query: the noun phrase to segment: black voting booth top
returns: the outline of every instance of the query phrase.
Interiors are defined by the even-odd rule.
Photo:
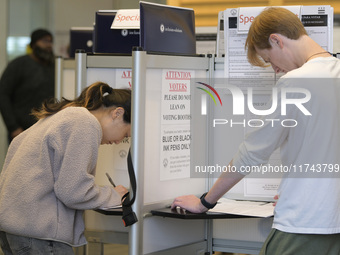
[[[205,213],[192,213],[183,209],[179,208],[173,209],[173,211],[170,207],[166,207],[166,208],[157,209],[155,210],[151,210],[151,214],[154,216],[158,216],[170,218],[185,219],[223,219],[244,218],[258,218],[254,216],[247,216],[224,213],[210,212],[209,211]],[[103,210],[99,209],[95,210],[97,212],[106,215],[122,215],[122,209],[120,208],[114,208],[116,209]]]

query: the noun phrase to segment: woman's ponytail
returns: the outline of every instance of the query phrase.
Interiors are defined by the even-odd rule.
[[[61,110],[71,106],[76,107],[86,107],[89,111],[98,109],[102,106],[109,107],[113,106],[118,107],[124,108],[125,112],[124,117],[124,121],[131,123],[131,90],[125,89],[114,89],[107,84],[102,82],[97,82],[84,89],[81,93],[80,96],[73,100],[68,100],[64,98],[60,101],[58,101],[55,99],[49,101],[45,101],[42,105],[40,109],[33,109],[32,113],[37,119],[41,119],[49,116]]]

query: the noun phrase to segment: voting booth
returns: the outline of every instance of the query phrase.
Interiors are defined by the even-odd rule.
[[[69,57],[74,59],[76,50],[81,49],[85,50],[85,52],[93,52],[93,27],[72,27],[70,30],[70,38],[69,53]]]
[[[131,55],[105,54],[90,54],[78,50],[72,63],[61,59],[56,62],[57,83],[59,87],[57,95],[71,98],[78,95],[87,86],[96,81],[105,82],[115,88],[132,88],[132,133],[130,138],[117,145],[100,147],[95,180],[98,185],[110,185],[105,173],[110,174],[115,183],[131,188],[127,166],[127,155],[130,148],[137,185],[136,199],[132,207],[138,219],[137,223],[125,228],[121,220],[122,213],[121,208],[89,211],[85,212],[86,237],[88,241],[87,254],[103,253],[103,244],[108,243],[129,244],[129,255],[210,254],[217,251],[253,254],[258,254],[271,228],[273,217],[269,214],[242,213],[212,210],[203,214],[194,214],[179,209],[171,211],[169,207],[175,197],[190,194],[199,196],[210,189],[218,176],[210,171],[228,164],[236,152],[246,133],[250,129],[249,125],[240,125],[237,129],[227,124],[233,116],[233,95],[224,88],[230,83],[239,87],[246,98],[247,92],[241,88],[251,84],[256,92],[255,103],[259,106],[264,106],[278,77],[270,68],[264,69],[250,66],[246,58],[244,43],[252,18],[261,12],[264,7],[226,9],[223,13],[218,31],[223,32],[223,42],[217,42],[219,54],[215,57],[211,55],[196,55],[189,52],[169,55],[161,52],[148,51],[141,47],[134,47]],[[298,15],[304,23],[310,36],[328,51],[332,51],[332,31],[333,11],[330,6],[289,6],[288,8]],[[239,200],[250,208],[250,201],[267,206],[272,201],[280,182],[279,178],[253,178],[244,179],[228,192],[222,199]],[[247,123],[248,119],[256,119],[251,113],[245,112],[245,120],[235,119],[237,123]],[[270,160],[270,164],[279,164],[278,152],[274,152]],[[214,126],[215,119],[229,120]],[[142,30],[142,35],[149,32]],[[234,207],[241,206],[235,202]],[[74,85],[67,87],[67,83]]]
[[[140,45],[145,51],[150,52],[162,53],[183,54],[191,55],[196,53],[195,19],[194,13],[193,9],[168,6],[155,4],[151,4],[147,2],[140,2],[140,28],[141,32],[140,39]]]
[[[90,54],[80,51],[76,54],[75,79],[75,94],[78,95],[83,88],[98,80],[105,82],[115,87],[133,87],[133,100],[134,104],[133,123],[132,139],[119,145],[101,146],[99,154],[96,177],[96,183],[100,185],[107,185],[108,181],[105,175],[106,172],[110,174],[115,183],[129,187],[126,160],[127,150],[130,146],[137,180],[137,188],[136,199],[133,208],[138,218],[138,222],[130,227],[125,228],[121,219],[121,211],[89,211],[85,212],[86,234],[89,244],[87,248],[89,253],[95,251],[102,250],[102,243],[129,243],[130,254],[150,254],[180,246],[187,246],[187,249],[205,251],[205,221],[198,220],[174,223],[175,219],[164,219],[157,217],[151,217],[151,210],[168,206],[173,198],[172,192],[176,190],[176,196],[184,193],[189,186],[198,194],[203,193],[206,187],[204,179],[189,179],[190,145],[190,78],[197,77],[206,77],[209,67],[207,58],[195,56],[187,57],[150,55],[143,51],[133,52],[132,56],[101,54]],[[163,146],[157,142],[161,139],[168,141],[170,136],[183,140],[178,152],[168,155],[161,153]],[[177,112],[178,108],[182,108],[183,114],[162,114],[162,110]],[[172,125],[169,115],[175,115],[178,120],[177,125]],[[178,144],[163,145],[168,148],[172,147],[177,149]],[[166,171],[159,171],[163,165],[168,165]],[[167,104],[162,105],[162,98],[167,98]],[[181,151],[185,152],[186,158],[180,158]],[[151,31],[144,31],[145,35]],[[165,149],[166,153],[171,149]]]
[[[93,52],[98,53],[120,53],[131,54],[132,46],[139,46],[139,29],[136,29],[123,27],[120,29],[112,29],[112,24],[114,20],[120,18],[119,14],[117,10],[100,10],[96,12],[95,18],[94,31],[93,35],[94,39]]]
[[[137,182],[136,200],[133,207],[139,221],[129,228],[124,228],[121,218],[121,214],[114,211],[108,212],[86,211],[85,217],[86,227],[86,235],[89,241],[89,249],[96,243],[129,243],[130,254],[150,254],[175,247],[186,245],[196,250],[205,250],[205,223],[201,220],[178,222],[174,219],[165,219],[157,217],[151,217],[151,210],[168,206],[174,197],[186,193],[189,186],[192,193],[199,194],[205,192],[205,179],[190,179],[190,156],[189,140],[190,130],[190,105],[189,101],[190,89],[190,78],[197,77],[206,77],[209,67],[209,59],[205,57],[186,57],[155,55],[149,55],[144,51],[134,51],[132,57],[122,56],[99,56],[82,53],[76,53],[76,82],[79,90],[98,80],[119,86],[117,81],[128,75],[132,77],[133,99],[133,117],[131,145],[128,141],[119,145],[101,146],[98,161],[96,177],[96,183],[100,185],[107,185],[108,181],[105,175],[107,171],[117,184],[129,185],[129,179],[126,169],[126,153],[121,153],[130,146]],[[170,136],[177,136],[178,140],[173,146],[177,152],[171,153],[159,141],[163,139],[164,143],[169,142]],[[169,121],[168,111],[175,111],[179,122],[174,125]],[[181,105],[183,113],[179,114],[175,105]],[[181,138],[180,149],[176,146]]]
[[[218,218],[228,230],[232,224],[234,233],[243,223],[245,232],[249,233],[249,224],[254,226],[255,234],[259,224],[263,227],[263,220],[216,213],[201,215],[189,214],[178,210],[174,213],[168,208],[174,197],[186,194],[194,194],[199,196],[206,191],[211,184],[209,178],[191,178],[191,158],[201,165],[209,165],[209,156],[206,150],[191,150],[190,146],[202,146],[202,148],[209,148],[207,120],[188,119],[188,114],[200,114],[200,108],[190,105],[189,98],[199,102],[200,98],[193,98],[190,79],[207,79],[218,62],[210,56],[171,56],[150,54],[136,50],[131,57],[126,56],[95,55],[77,52],[75,62],[62,61],[63,74],[62,87],[74,83],[74,96],[78,95],[83,88],[94,82],[100,80],[118,87],[132,87],[134,107],[133,120],[139,120],[133,126],[131,141],[124,141],[121,145],[104,146],[100,147],[95,183],[108,186],[109,182],[104,173],[109,173],[116,183],[129,187],[129,178],[127,173],[126,158],[127,150],[131,146],[137,181],[137,197],[133,209],[137,214],[138,222],[128,228],[124,227],[121,218],[121,211],[86,211],[85,216],[86,229],[85,233],[88,241],[87,254],[103,252],[103,244],[108,243],[129,244],[130,254],[180,254],[184,252],[202,254],[212,250],[217,241],[213,239],[213,225]],[[72,98],[69,89],[62,89],[61,96]],[[188,134],[201,139],[189,140]],[[270,218],[265,225],[270,230]],[[222,237],[225,238],[225,229],[222,229]],[[69,76],[64,74],[73,71],[73,75]],[[222,238],[222,247],[226,247]],[[231,251],[228,245],[225,251]],[[242,239],[243,232],[238,235]],[[236,245],[241,246],[242,240]],[[255,244],[260,247],[260,241]]]

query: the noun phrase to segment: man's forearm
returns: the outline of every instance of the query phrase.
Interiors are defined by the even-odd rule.
[[[208,193],[205,198],[206,201],[212,204],[218,201],[219,197],[220,198],[242,179],[246,176],[238,172],[228,172],[228,171],[222,173]],[[232,169],[232,160],[229,164],[228,169]]]

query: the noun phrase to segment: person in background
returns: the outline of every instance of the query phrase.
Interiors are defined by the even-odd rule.
[[[53,37],[51,33],[44,29],[38,29],[32,32],[30,45],[31,49],[31,53],[17,58],[10,62],[4,71],[0,80],[0,111],[7,129],[9,142],[16,136],[34,124],[36,120],[30,113],[33,108],[40,106],[45,99],[49,99],[54,97],[54,64],[53,41]]]
[[[202,213],[213,207],[220,198],[245,176],[244,167],[259,166],[266,163],[275,149],[280,148],[282,165],[294,170],[284,174],[278,192],[279,197],[274,211],[273,228],[262,248],[260,255],[300,255],[304,254],[331,255],[340,254],[340,176],[339,172],[340,150],[340,60],[334,57],[309,37],[303,25],[297,16],[285,8],[272,7],[266,9],[253,20],[246,41],[248,61],[255,66],[264,66],[270,63],[276,73],[282,72],[286,73],[277,82],[276,87],[281,91],[286,90],[293,91],[300,88],[310,92],[311,98],[303,104],[293,105],[286,105],[286,114],[281,114],[281,100],[278,100],[277,108],[273,114],[265,117],[279,122],[285,119],[297,120],[298,125],[292,127],[266,124],[247,134],[244,141],[239,147],[238,151],[229,164],[230,170],[234,166],[235,171],[223,172],[209,192],[203,195],[200,199],[194,195],[180,196],[173,201],[172,208],[179,207],[197,213]],[[295,99],[300,101],[301,93],[289,93],[289,100]],[[305,114],[301,111],[302,106],[309,111],[311,115]]]
[[[37,123],[14,138],[9,147],[0,177],[0,245],[5,255],[18,254],[23,250],[27,254],[47,254],[62,255],[73,254],[72,246],[81,246],[85,244],[83,210],[102,208],[108,208],[121,204],[121,200],[127,189],[120,185],[115,187],[109,186],[99,186],[95,184],[95,175],[99,145],[104,144],[118,144],[125,138],[130,136],[131,120],[131,90],[119,89],[113,89],[108,84],[97,82],[84,89],[80,96],[74,100],[66,100],[45,102],[40,109],[33,109],[33,115],[39,119]]]

